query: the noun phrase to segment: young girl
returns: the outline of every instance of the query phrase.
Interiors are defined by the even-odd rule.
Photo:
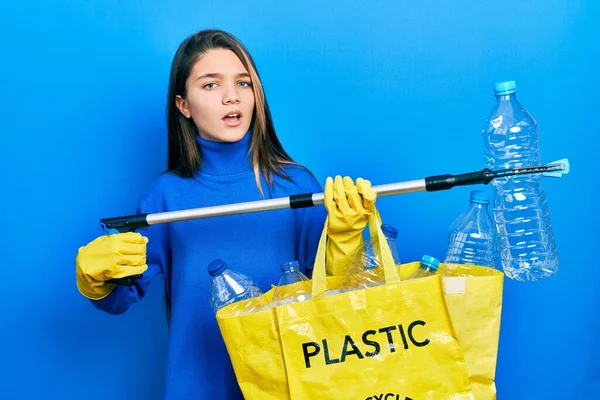
[[[120,314],[142,299],[151,280],[159,274],[163,274],[170,325],[165,399],[231,399],[242,398],[214,316],[208,302],[209,282],[206,266],[215,258],[223,258],[231,268],[253,277],[264,292],[278,281],[281,262],[297,260],[306,273],[310,274],[326,215],[322,207],[293,210],[289,209],[155,225],[137,232],[101,236],[79,249],[76,262],[78,290],[98,308],[112,314]],[[283,148],[276,135],[260,79],[253,61],[244,45],[224,31],[208,30],[191,35],[180,45],[172,63],[167,108],[168,130],[168,171],[160,176],[145,192],[138,205],[137,213],[153,213],[234,203],[322,191],[321,186],[307,169],[293,161]],[[326,206],[330,213],[327,250],[328,262],[343,262],[360,243],[361,233],[373,208],[375,196],[368,181],[337,177],[326,181]],[[133,286],[119,286],[104,281],[144,273]]]

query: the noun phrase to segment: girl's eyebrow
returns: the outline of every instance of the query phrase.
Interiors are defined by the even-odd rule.
[[[223,76],[223,74],[217,73],[206,73],[201,75],[195,80],[199,80],[203,78],[222,78]],[[239,73],[235,76],[238,78],[243,77],[250,77],[249,73],[245,72],[241,72],[243,73]]]

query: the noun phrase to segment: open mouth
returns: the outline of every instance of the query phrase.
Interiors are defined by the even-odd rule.
[[[235,112],[227,114],[222,118],[225,120],[231,120],[229,121],[239,120],[241,117],[241,113]]]
[[[230,126],[235,126],[239,125],[242,116],[241,112],[235,111],[227,114],[222,118],[225,123]]]

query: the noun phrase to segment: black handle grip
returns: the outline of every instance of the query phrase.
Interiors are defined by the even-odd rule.
[[[131,232],[135,231],[135,229],[149,226],[146,218],[148,214],[137,214],[128,216],[108,218],[102,219],[100,221],[102,229],[110,233],[118,233]]]
[[[447,174],[443,175],[439,175],[425,178],[426,188],[427,191],[434,191],[447,190],[457,186],[476,184],[488,184],[492,179],[491,175],[492,171],[487,168],[481,171],[454,175]]]
[[[134,231],[138,228],[150,226],[149,225],[146,218],[148,214],[139,214],[127,216],[101,219],[100,221],[102,229],[111,234],[130,232]],[[107,283],[111,283],[119,285],[129,286],[133,286],[135,280],[143,276],[141,274],[126,277],[108,280]]]
[[[290,208],[294,209],[301,208],[313,207],[314,205],[312,198],[313,193],[305,193],[307,194],[302,194],[292,195],[289,197],[290,201]]]
[[[140,275],[134,275],[122,278],[115,279],[111,279],[106,281],[108,283],[113,283],[119,285],[129,286],[133,286],[134,284],[134,280],[142,277],[141,273]]]

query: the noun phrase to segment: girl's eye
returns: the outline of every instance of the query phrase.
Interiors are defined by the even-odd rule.
[[[238,82],[238,85],[242,87],[250,87],[251,85],[251,83],[246,81],[242,81]]]
[[[204,87],[202,88],[210,90],[216,88],[217,86],[217,84],[215,83],[208,83],[202,86]]]

